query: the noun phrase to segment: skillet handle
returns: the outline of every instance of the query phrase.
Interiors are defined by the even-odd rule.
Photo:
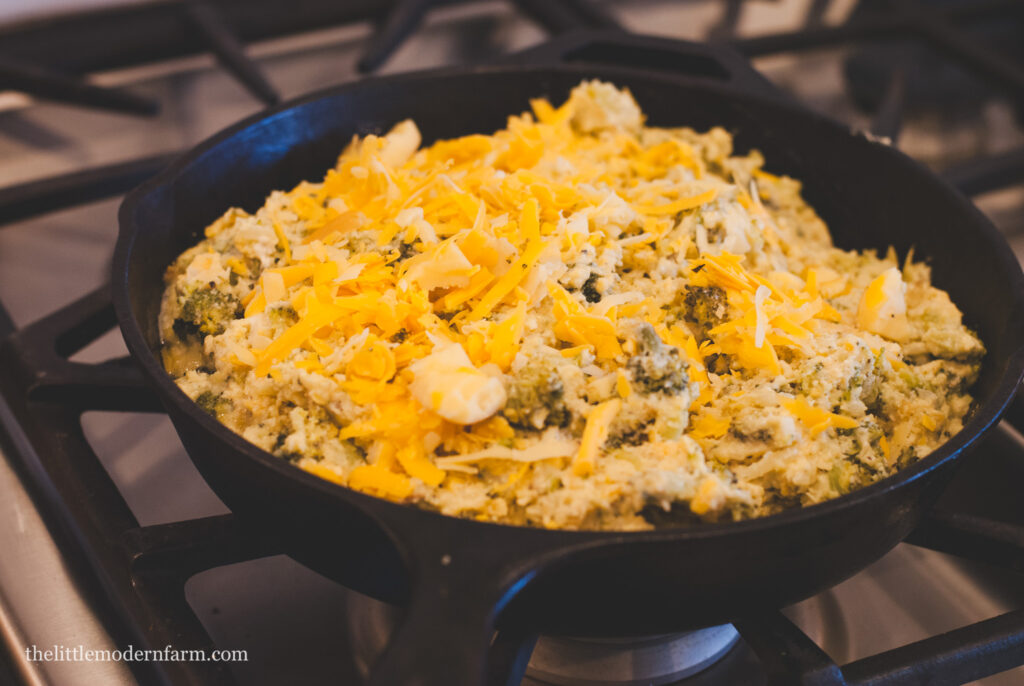
[[[428,514],[431,520],[406,522],[404,526],[385,527],[404,555],[412,575],[412,596],[404,620],[370,674],[368,686],[478,686],[484,683],[488,652],[495,630],[495,621],[507,603],[533,579],[541,568],[559,552],[559,545],[538,538],[535,531],[501,527],[502,531],[494,532],[495,527]]]
[[[639,35],[613,30],[577,30],[568,32],[542,44],[502,58],[501,63],[524,65],[574,64],[660,72],[686,79],[696,79],[735,87],[764,96],[780,99],[790,99],[787,95],[752,67],[749,61],[728,45],[721,43],[701,43]]]

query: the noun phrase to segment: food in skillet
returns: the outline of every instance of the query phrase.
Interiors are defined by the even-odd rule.
[[[925,264],[833,248],[826,226],[800,196],[800,182],[763,171],[761,154],[734,155],[728,132],[648,127],[630,93],[605,83],[584,82],[557,109],[543,99],[492,136],[472,135],[424,147],[413,121],[400,122],[386,136],[355,137],[322,181],[271,194],[255,215],[231,208],[167,270],[161,318],[165,366],[192,400],[246,439],[318,476],[375,495],[480,520],[556,528],[637,529],[692,520],[743,519],[826,500],[876,481],[921,458],[960,429],[984,349],[946,293],[933,287]]]

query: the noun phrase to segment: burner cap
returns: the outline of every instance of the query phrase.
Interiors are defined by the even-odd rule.
[[[532,654],[526,674],[532,679],[556,686],[606,685],[611,686],[657,686],[674,682],[693,675],[709,667],[726,654],[740,637],[732,625],[728,624],[684,633],[655,636],[605,639],[557,637],[540,637]]]

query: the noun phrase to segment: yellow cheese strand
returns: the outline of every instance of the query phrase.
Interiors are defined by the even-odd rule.
[[[638,212],[645,215],[674,215],[680,212],[696,208],[713,201],[717,195],[717,189],[709,189],[709,190],[695,196],[660,205],[634,205],[634,209]]]
[[[397,450],[397,460],[409,476],[419,479],[430,486],[436,487],[443,481],[446,475],[444,471],[432,463],[427,457],[422,442],[415,441]]]
[[[378,465],[362,465],[354,469],[350,474],[348,484],[353,489],[378,493],[399,500],[407,498],[412,492],[413,488],[409,479],[405,476],[386,469]]]
[[[704,414],[695,419],[689,432],[692,437],[697,439],[718,438],[724,436],[730,425],[730,419],[719,417],[708,414]]]
[[[322,327],[329,324],[343,314],[342,310],[334,306],[324,304],[313,298],[308,300],[308,313],[276,339],[265,349],[257,355],[258,363],[254,371],[257,376],[262,376],[268,373],[272,365],[282,360],[293,350]]]
[[[587,476],[593,473],[594,467],[594,460],[607,438],[611,422],[621,409],[622,402],[618,397],[596,406],[588,415],[579,450],[573,461],[573,473],[578,476]]]
[[[526,301],[520,301],[514,312],[503,321],[492,328],[491,338],[486,347],[491,361],[498,365],[503,371],[507,371],[519,349],[519,343],[523,335],[525,325],[526,309]]]
[[[536,262],[546,246],[545,242],[538,236],[531,239],[520,257],[483,297],[469,313],[468,318],[472,320],[479,320],[488,315],[498,303],[506,297],[519,283],[525,277],[529,270]]]
[[[859,426],[858,422],[851,418],[829,412],[808,403],[805,399],[798,397],[791,400],[784,400],[780,403],[792,414],[798,418],[810,432],[813,437],[830,427],[841,429],[852,429]]]
[[[279,245],[282,249],[284,253],[285,261],[290,262],[292,258],[290,244],[285,234],[277,222],[276,221],[272,223],[273,229],[279,241]]]
[[[243,317],[248,318],[261,313],[265,310],[267,303],[261,288],[251,292],[256,294],[255,295],[246,306]]]
[[[304,466],[305,471],[324,479],[340,485],[346,485],[346,481],[344,477],[321,463],[313,463]]]

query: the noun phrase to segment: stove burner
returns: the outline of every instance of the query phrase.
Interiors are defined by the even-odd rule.
[[[527,679],[553,686],[656,686],[673,683],[701,672],[725,656],[739,639],[739,634],[732,625],[727,624],[689,632],[642,637],[600,638],[585,638],[541,636],[537,641],[526,670]],[[348,606],[349,635],[358,670],[364,677],[368,677],[372,666],[382,654],[402,616],[401,609],[354,592]]]
[[[383,653],[395,629],[403,618],[401,608],[382,602],[361,594],[353,592],[349,602],[347,619],[349,628],[350,645],[357,670],[364,679],[369,677],[372,667]]]
[[[214,72],[164,60],[211,52],[234,79],[265,103],[276,99],[273,83],[287,84],[288,97],[351,77],[354,58],[386,43],[385,14],[403,4],[406,19],[430,4],[440,8],[421,36],[388,66],[393,72],[440,63],[474,64],[535,41],[538,31],[523,15],[557,35],[567,29],[567,13],[579,15],[579,27],[605,24],[594,8],[622,16],[632,29],[696,36],[709,3],[611,3],[606,0],[515,0],[514,4],[457,0],[247,0],[177,0],[65,14],[0,28],[0,71],[5,85],[54,100],[121,112],[150,113],[158,102],[175,102],[152,127],[126,119],[123,133],[99,117],[67,128],[57,125],[65,113],[43,106],[3,114],[3,138],[18,148],[0,197],[0,226],[32,219],[9,237],[29,258],[69,238],[111,238],[92,222],[110,209],[84,205],[119,195],[167,165],[165,134],[136,145],[141,132],[163,131],[183,144],[242,105]],[[95,616],[64,623],[60,636],[104,635],[118,647],[266,647],[243,672],[221,663],[132,664],[137,682],[195,686],[247,680],[275,684],[318,675],[333,683],[353,683],[381,658],[403,611],[338,587],[324,598],[352,609],[337,617],[347,632],[325,634],[341,645],[299,665],[270,631],[251,631],[252,623],[287,613],[311,628],[339,628],[301,610],[321,592],[305,585],[298,605],[288,586],[266,603],[248,593],[275,575],[250,580],[251,559],[280,563],[278,543],[231,513],[188,519],[142,516],[129,510],[147,487],[110,478],[126,456],[112,449],[105,463],[90,444],[80,416],[158,411],[161,407],[127,358],[101,362],[70,355],[110,330],[116,322],[105,287],[19,330],[3,305],[16,305],[19,325],[92,283],[98,263],[84,252],[51,288],[27,289],[9,274],[0,313],[0,473],[10,464],[16,499],[4,488],[0,511],[15,502],[40,509],[31,541],[60,556],[60,576]],[[1024,480],[1024,440],[1006,423],[960,469],[940,502],[897,553],[848,583],[781,612],[765,610],[735,623],[745,640],[691,653],[692,670],[648,676],[636,672],[641,659],[662,650],[674,656],[686,637],[666,636],[624,642],[541,638],[523,686],[582,683],[732,684],[966,682],[1013,668],[990,683],[1018,683],[1024,658],[1024,608],[1019,575],[1024,572],[1024,515],[1017,485]],[[735,25],[752,24],[741,0],[729,0],[713,31],[749,57],[782,56],[782,80],[820,73],[832,81],[800,82],[800,99],[829,110],[839,64],[871,116],[871,131],[895,139],[905,118],[905,149],[944,171],[968,195],[1009,190],[1024,179],[1024,147],[1003,108],[1024,102],[1022,0],[793,0],[771,4],[806,6],[806,26],[757,36]],[[14,642],[53,635],[34,594],[15,594],[2,577],[4,608],[24,631]],[[515,685],[528,666],[512,644],[531,641],[513,631],[497,638],[488,683]],[[56,663],[28,665],[0,644],[0,683],[10,670],[37,672],[49,683],[89,682],[91,673]],[[0,572],[42,578],[36,547],[30,555],[7,556]],[[214,571],[213,596],[184,590],[190,575]],[[822,18],[842,4],[862,9],[839,25]],[[1024,431],[1024,397],[1008,413],[1009,423]],[[156,76],[125,76],[129,67],[157,63]],[[1,532],[25,543],[22,516]],[[235,608],[226,606],[220,583],[237,587]],[[119,73],[105,86],[86,77],[104,71]],[[248,44],[277,37],[297,42],[261,46],[249,51]],[[118,144],[99,146],[109,128],[116,129]],[[814,48],[836,50],[835,54],[798,56]],[[697,16],[666,10],[692,4]],[[846,98],[833,116],[850,117]],[[74,217],[44,214],[77,207]],[[371,21],[380,29],[374,38],[364,36]],[[959,557],[979,563],[963,572]],[[93,154],[102,166],[81,167]],[[136,420],[115,414],[111,423]],[[999,121],[988,120],[994,103]]]
[[[684,633],[635,638],[594,639],[590,638],[542,637],[538,640],[526,671],[528,677],[555,686],[610,685],[621,686],[656,686],[675,682],[693,675],[709,667],[727,654],[740,637],[733,625],[727,624]]]
[[[954,120],[976,121],[987,103],[1005,93],[990,79],[978,79],[966,63],[950,59],[949,43],[933,45],[912,33],[885,40],[867,43],[845,59],[844,72],[848,93],[864,112],[878,113],[892,87],[899,87],[898,108],[908,113],[938,115]],[[959,23],[956,41],[966,40],[981,43],[1010,71],[1018,71],[1024,60],[1024,44],[1019,39],[1021,24],[1018,17],[1012,15]],[[869,21],[892,11],[894,3],[889,0],[859,0],[850,16],[851,21]],[[953,9],[966,5],[958,0],[934,0],[931,4],[935,9]],[[1024,122],[1024,102],[1018,89],[1010,98],[1017,110],[1018,119]],[[943,29],[942,36],[949,39],[950,34]]]

